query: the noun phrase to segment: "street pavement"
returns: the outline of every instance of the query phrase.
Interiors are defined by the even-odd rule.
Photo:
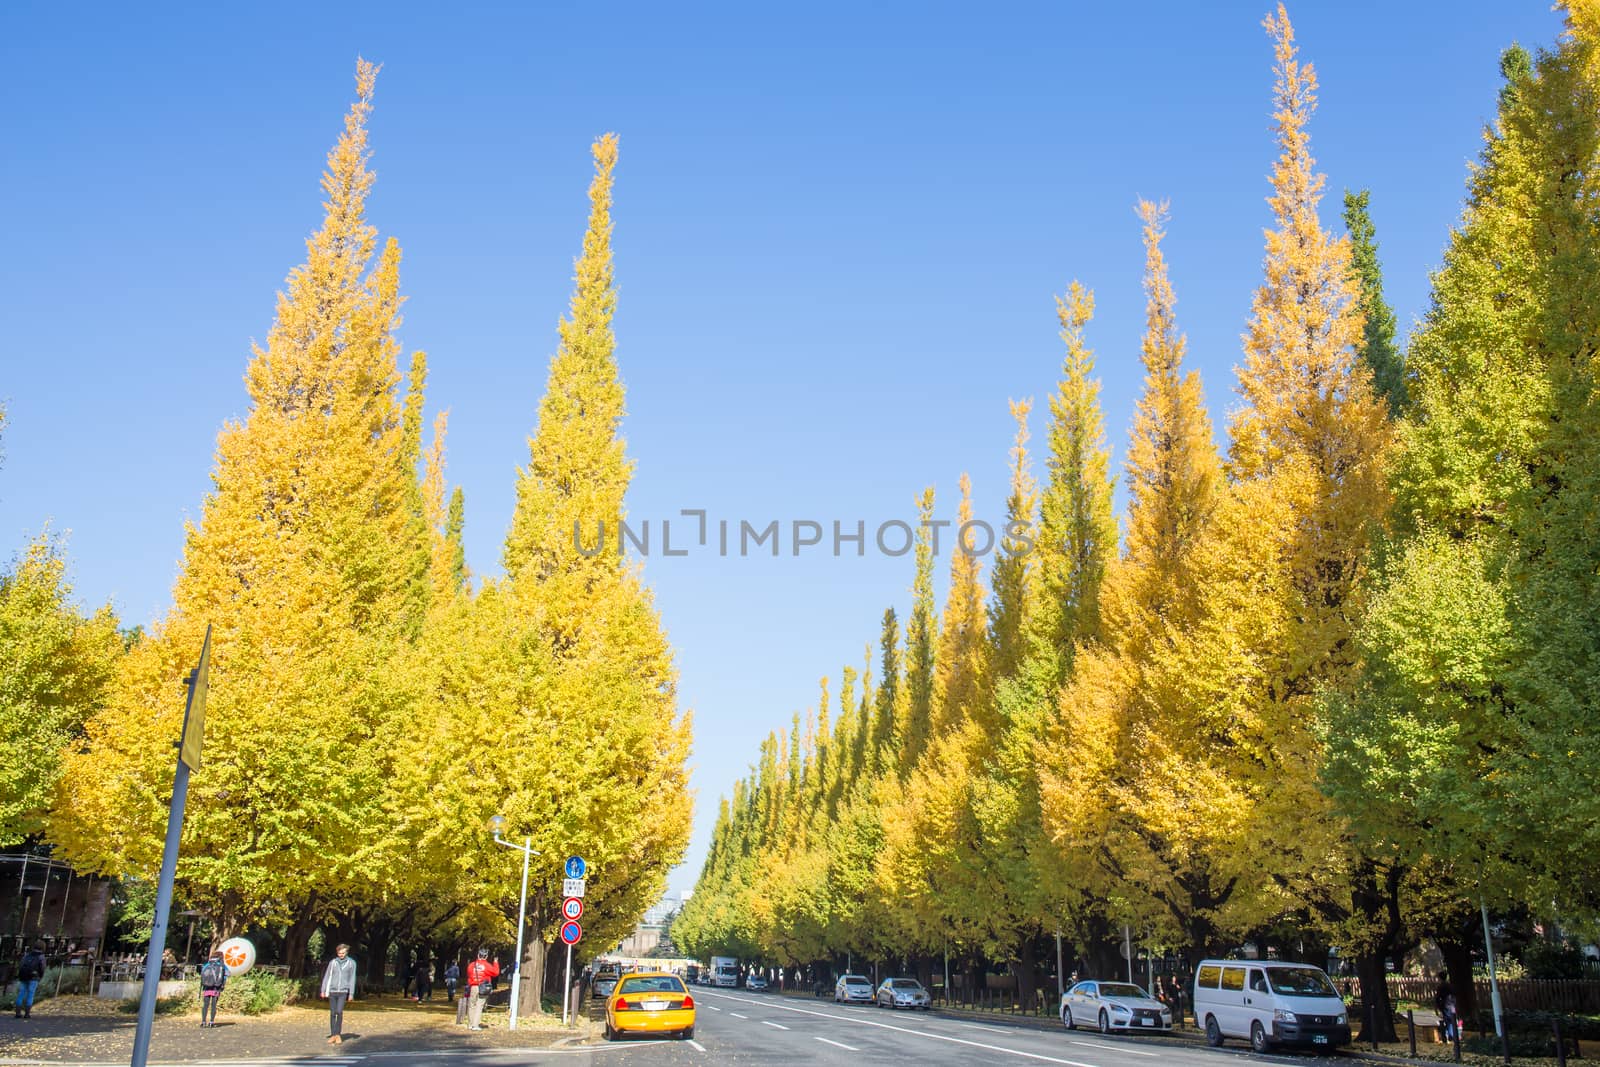
[[[1151,1036],[1113,1037],[990,1020],[980,1021],[932,1013],[891,1012],[867,1006],[836,1005],[828,1001],[696,988],[693,992],[699,1006],[696,1033],[693,1040],[632,1039],[547,1049],[439,1049],[409,1052],[399,1048],[361,1053],[344,1051],[303,1058],[210,1061],[236,1067],[406,1067],[447,1061],[465,1067],[646,1067],[650,1065],[758,1065],[816,1064],[828,1067],[935,1064],[959,1067],[1041,1064],[1098,1067],[1244,1067],[1243,1060],[1314,1067],[1330,1059],[1296,1054],[1256,1056],[1239,1047],[1212,1050],[1189,1040]]]

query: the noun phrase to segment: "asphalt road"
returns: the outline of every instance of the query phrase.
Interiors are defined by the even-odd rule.
[[[1049,1064],[1090,1067],[1246,1067],[1246,1061],[1314,1067],[1337,1059],[1294,1054],[1257,1056],[1238,1046],[1215,1051],[1188,1041],[1156,1037],[1103,1037],[1098,1034],[942,1016],[936,1012],[892,1012],[862,1005],[836,1005],[828,1001],[695,988],[699,1012],[694,1040],[632,1039],[589,1046],[542,1050],[383,1051],[363,1054],[331,1054],[292,1060],[214,1061],[232,1067],[405,1067],[449,1061],[465,1067],[652,1067],[656,1065],[823,1065],[829,1067],[938,1064],[959,1067]]]

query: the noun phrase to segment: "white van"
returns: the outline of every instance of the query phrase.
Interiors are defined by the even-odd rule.
[[[1236,960],[1205,960],[1196,971],[1193,1003],[1197,1022],[1204,1028],[1208,1044],[1219,1047],[1226,1037],[1248,1039],[1255,1052],[1264,1052],[1279,1044],[1332,1049],[1352,1042],[1344,1003],[1326,973],[1313,965],[1272,961]]]

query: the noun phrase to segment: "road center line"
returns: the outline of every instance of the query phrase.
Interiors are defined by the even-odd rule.
[[[911,1035],[1010,1055],[1036,1061],[1066,1065],[1066,1067],[1098,1067],[1098,1065],[1005,1047],[957,1037],[916,1030],[884,1022],[780,1004],[770,1004],[776,1009],[865,1026],[873,1027]],[[744,1004],[755,1004],[759,1002],[725,994],[709,994]]]
[[[732,1017],[742,1019],[748,1019],[748,1016],[735,1012],[729,1012]]]
[[[780,1024],[767,1020],[762,1020],[763,1024],[782,1030],[788,1030],[789,1028]]]
[[[969,1028],[996,1033],[1006,1033],[1013,1032],[1001,1028],[972,1023],[959,1023],[958,1025]]]
[[[723,1010],[722,1008],[712,1005],[708,1004],[705,1006],[711,1010],[719,1012]]]
[[[849,1051],[856,1052],[860,1051],[859,1048],[852,1046],[820,1036],[816,1036],[815,1039],[821,1042]]]

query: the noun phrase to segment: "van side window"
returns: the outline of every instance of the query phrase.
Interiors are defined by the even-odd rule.
[[[1265,976],[1261,970],[1252,969],[1250,973],[1250,989],[1256,992],[1265,993],[1269,992]]]
[[[1205,965],[1200,967],[1197,974],[1196,983],[1199,988],[1217,989],[1222,969],[1219,965]]]
[[[1241,967],[1227,967],[1222,970],[1221,989],[1229,991],[1243,991],[1245,984],[1245,970]]]

